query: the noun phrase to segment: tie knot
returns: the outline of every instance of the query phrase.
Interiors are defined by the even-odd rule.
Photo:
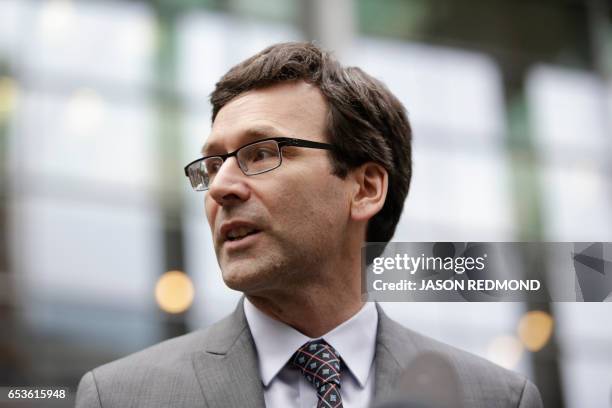
[[[300,369],[302,373],[310,383],[318,389],[323,385],[328,384],[333,384],[339,387],[341,383],[340,380],[340,372],[341,366],[340,357],[337,351],[323,339],[308,342],[299,348],[293,356],[291,361],[293,365]]]

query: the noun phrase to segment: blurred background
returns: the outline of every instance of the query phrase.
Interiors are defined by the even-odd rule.
[[[414,181],[394,241],[612,241],[612,7],[606,0],[165,0],[138,1],[0,0],[0,385],[61,385],[74,389],[85,371],[160,341],[210,324],[233,310],[240,294],[226,288],[221,279],[203,209],[203,194],[192,192],[181,168],[196,157],[210,129],[209,95],[216,81],[230,67],[274,42],[311,39],[331,50],[346,64],[357,65],[384,81],[406,106],[414,129]],[[522,373],[539,385],[547,407],[612,407],[612,305],[608,303],[558,303],[550,305],[511,303],[389,303],[382,306],[402,324]]]

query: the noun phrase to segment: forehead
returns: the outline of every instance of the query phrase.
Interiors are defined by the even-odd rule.
[[[304,82],[289,82],[246,92],[233,99],[219,111],[213,124],[211,133],[203,149],[203,154],[233,150],[250,141],[265,137],[276,137],[280,136],[295,137],[319,141],[325,141],[326,120],[328,110],[326,101],[318,88]]]

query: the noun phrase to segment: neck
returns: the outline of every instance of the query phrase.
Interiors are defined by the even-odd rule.
[[[359,311],[363,305],[359,296],[353,301],[339,303],[336,299],[326,302],[321,296],[315,301],[309,296],[302,296],[296,294],[285,296],[260,296],[246,295],[250,302],[261,311],[270,317],[294,328],[308,337],[315,338],[322,336],[349,319]]]
[[[328,265],[316,275],[320,278],[304,283],[292,288],[286,286],[272,290],[245,294],[250,302],[261,311],[270,317],[291,326],[305,335],[312,338],[320,337],[349,319],[359,311],[363,305],[361,290],[361,257],[352,255],[347,251],[340,259],[341,263],[336,265]]]

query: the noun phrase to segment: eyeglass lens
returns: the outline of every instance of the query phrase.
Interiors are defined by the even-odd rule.
[[[254,175],[268,171],[280,166],[281,162],[280,148],[277,142],[272,140],[268,140],[246,146],[238,150],[236,156],[240,167],[244,174],[249,175]],[[223,163],[223,158],[214,156],[195,163],[187,169],[191,183],[194,189],[199,191],[208,189]]]

